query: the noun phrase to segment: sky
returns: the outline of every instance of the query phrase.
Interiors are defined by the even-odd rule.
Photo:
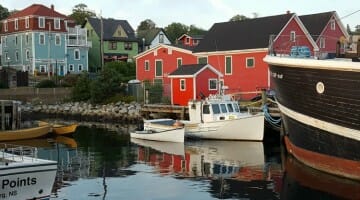
[[[262,0],[173,0],[70,0],[0,0],[0,5],[10,10],[21,10],[35,3],[44,5],[49,7],[52,3],[57,11],[66,15],[71,14],[74,6],[83,3],[87,5],[88,9],[105,18],[123,19],[128,21],[135,31],[140,22],[150,18],[155,23],[157,27],[165,27],[174,22],[178,22],[188,26],[192,25],[207,30],[215,23],[228,21],[232,17],[238,14],[253,18],[255,13],[260,17],[275,15],[284,14],[288,11],[301,15],[311,14],[332,11],[336,11],[342,22],[345,28],[348,24],[353,31],[356,25],[360,25],[360,5],[359,0]]]

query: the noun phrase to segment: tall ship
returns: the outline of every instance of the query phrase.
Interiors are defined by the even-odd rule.
[[[300,161],[311,167],[333,174],[353,179],[360,180],[360,77],[359,46],[352,52],[345,52],[338,43],[335,54],[323,53],[311,50],[306,46],[294,46],[290,47],[288,52],[275,52],[270,45],[269,54],[264,59],[269,65],[271,84],[276,93],[276,98],[282,117],[282,130],[287,151]]]

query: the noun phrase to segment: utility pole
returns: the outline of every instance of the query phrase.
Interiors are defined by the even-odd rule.
[[[100,33],[100,46],[101,62],[101,70],[103,70],[104,66],[104,51],[103,36],[103,21],[101,13],[101,10],[100,12],[100,30],[101,28]]]
[[[47,67],[48,75],[48,79],[50,79],[50,68],[51,62],[50,57],[50,53],[51,43],[50,45],[51,41],[51,22],[48,22],[49,27],[48,36],[48,69]]]

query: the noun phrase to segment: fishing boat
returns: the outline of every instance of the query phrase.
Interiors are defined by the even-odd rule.
[[[5,144],[0,144],[0,181],[1,185],[0,190],[0,198],[12,200],[19,199],[49,199],[55,179],[57,168],[57,162],[48,160],[40,159],[36,157],[37,149],[34,147],[29,147]]]
[[[75,132],[78,125],[76,124],[53,124],[51,125],[52,131],[53,133],[59,135],[71,134]]]
[[[179,142],[174,143],[174,142],[153,141],[149,140],[145,140],[133,138],[131,138],[131,142],[140,146],[147,147],[154,149],[163,153],[165,153],[175,155],[179,155],[184,156],[185,154],[184,148],[184,144]]]
[[[5,141],[20,140],[31,139],[40,137],[44,136],[50,132],[50,125],[48,125],[44,124],[44,125],[33,127],[27,128],[23,128],[12,130],[0,130],[0,141]]]
[[[189,114],[189,121],[182,121],[185,125],[185,136],[190,138],[203,139],[212,139],[235,140],[243,140],[262,141],[264,134],[264,113],[260,112],[260,113],[253,114],[247,111],[240,111],[239,105],[236,100],[232,99],[230,95],[226,95],[221,92],[221,93],[213,95],[201,100],[192,100],[188,102]]]
[[[330,58],[333,56],[324,56],[319,52],[308,54],[296,53],[301,56],[288,55],[271,53],[263,59],[269,64],[271,80],[276,93],[276,97],[279,108],[282,114],[282,129],[287,150],[300,161],[311,167],[330,173],[349,178],[360,180],[360,90],[360,77],[359,46],[356,56],[352,58]]]

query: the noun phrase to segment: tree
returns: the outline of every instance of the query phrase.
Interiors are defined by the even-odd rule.
[[[138,26],[136,31],[139,33],[141,31],[145,31],[150,30],[156,28],[156,24],[150,19],[147,19],[145,20],[141,22],[140,22],[139,26]]]
[[[205,30],[201,28],[199,28],[194,25],[190,25],[189,31],[188,33],[192,35],[204,35],[206,31],[207,30]]]
[[[238,14],[234,16],[228,21],[240,21],[244,20],[249,19],[249,18],[243,15],[240,15]]]
[[[173,43],[175,42],[177,38],[184,34],[188,32],[189,28],[189,27],[183,24],[174,22],[172,23],[166,27],[165,26],[165,31],[167,35],[168,36],[170,41]]]
[[[102,102],[108,98],[115,95],[116,93],[120,91],[120,87],[122,75],[118,73],[115,69],[107,67],[105,67],[99,74],[95,80],[90,83],[90,94],[91,96],[90,101],[94,103],[98,103]]]
[[[76,24],[80,25],[84,25],[86,20],[86,18],[96,16],[96,14],[88,9],[86,4],[81,3],[76,5],[75,5],[73,9],[72,10],[72,14],[69,16],[73,19],[74,19]]]
[[[89,79],[89,75],[87,72],[83,72],[79,77],[77,80],[75,85],[72,90],[72,100],[77,101],[85,101],[90,99],[91,95],[90,90],[90,86],[91,80]]]
[[[347,24],[346,29],[348,34],[352,34],[351,28],[350,28],[349,24]]]
[[[10,14],[8,9],[6,8],[1,5],[0,6],[0,20],[6,19]]]

